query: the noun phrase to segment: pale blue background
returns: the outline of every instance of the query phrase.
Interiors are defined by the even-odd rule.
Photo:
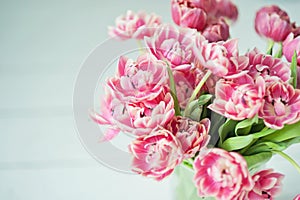
[[[104,1],[64,0],[60,1],[30,0],[19,1],[13,0],[0,0],[0,7],[0,175],[0,199],[7,200],[59,200],[72,199],[76,200],[123,199],[134,200],[171,199],[171,189],[170,178],[160,183],[137,176],[122,174],[111,170],[101,165],[90,156],[81,145],[76,132],[72,112],[72,98],[73,86],[80,68],[81,64],[92,49],[107,38],[107,26],[113,24],[115,17],[123,13],[128,9],[136,11],[140,9],[161,14],[165,22],[171,22],[170,14],[169,1],[155,0],[116,0]],[[292,20],[296,20],[300,23],[300,1],[283,1],[241,0],[235,2],[239,5],[240,15],[239,20],[232,29],[232,37],[240,38],[240,48],[243,53],[249,48],[256,46],[264,51],[265,47],[262,39],[256,36],[253,27],[254,11],[264,4],[277,3],[290,13]],[[300,189],[299,182],[300,174],[283,159],[277,156],[268,164],[286,175],[284,191],[279,199],[292,199]],[[286,151],[300,163],[299,144]]]

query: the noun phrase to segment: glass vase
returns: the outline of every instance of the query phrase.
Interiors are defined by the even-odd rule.
[[[174,190],[173,199],[176,200],[215,200],[215,198],[209,197],[199,197],[197,193],[197,190],[194,184],[193,179],[194,175],[194,171],[190,168],[182,164],[176,167],[172,182]]]

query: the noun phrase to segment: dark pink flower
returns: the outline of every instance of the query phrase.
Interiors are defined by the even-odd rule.
[[[269,83],[266,89],[266,95],[265,93],[264,103],[259,115],[264,121],[267,126],[273,129],[279,129],[283,128],[285,124],[291,124],[295,123],[300,120],[300,89],[294,89],[290,84],[280,81]]]
[[[177,116],[167,125],[167,129],[171,131],[175,136],[180,143],[181,145],[182,150],[184,154],[184,158],[190,158],[194,157],[197,152],[202,148],[206,146],[209,140],[209,136],[208,134],[210,127],[210,120],[206,118],[206,119],[201,120],[200,122],[194,121],[188,118]]]
[[[205,28],[202,33],[205,38],[210,42],[225,41],[229,38],[230,35],[229,30],[229,26],[223,18],[221,18],[217,20],[213,20],[213,21],[208,23],[208,24]]]
[[[295,198],[292,200],[300,200],[300,195],[299,193],[296,197],[295,195]]]
[[[162,25],[157,29],[152,37],[146,37],[145,40],[146,44],[150,51],[157,59],[169,62],[171,68],[179,70],[188,70],[191,68],[191,64],[194,60],[194,56],[192,51],[193,45],[193,38],[195,37],[196,31],[195,29],[183,28],[176,28],[171,25]]]
[[[258,113],[261,108],[263,103],[263,99],[265,92],[265,84],[264,80],[259,76],[254,83],[249,83],[241,84],[235,83],[231,81],[226,81],[222,79],[217,82],[216,89],[216,97],[212,104],[208,106],[213,111],[228,118],[235,120],[241,120],[254,117]]]
[[[238,10],[236,5],[230,0],[216,0],[217,4],[216,5],[216,11],[215,16],[218,17],[225,17],[234,21],[236,21],[238,17]]]
[[[161,180],[172,173],[175,167],[182,162],[183,154],[180,145],[178,141],[172,133],[164,128],[158,127],[151,132],[146,135],[141,136],[136,139],[129,147],[130,150],[133,156],[133,161],[132,163],[133,171],[144,176],[153,178],[157,180]]]
[[[149,54],[141,54],[137,59],[137,61],[134,61],[125,57],[120,57],[118,67],[117,76],[110,78],[107,82],[108,86],[114,91],[114,95],[122,101],[126,102],[135,103],[145,101],[149,101],[157,97],[160,93],[168,91],[168,81],[167,66],[165,62],[156,59],[153,55]]]
[[[206,197],[210,196],[214,197],[218,200],[229,200],[240,199],[240,196],[246,191],[250,191],[253,186],[253,182],[249,173],[246,162],[243,157],[239,154],[235,152],[228,152],[222,149],[214,148],[206,151],[201,151],[199,155],[195,160],[194,165],[195,172],[194,181],[198,191],[198,195]]]
[[[281,182],[285,175],[278,173],[272,171],[274,170],[270,169],[266,169],[258,172],[253,175],[252,178],[254,182],[254,186],[252,190],[247,194],[248,199],[250,200],[254,199],[257,200],[263,200],[268,199],[272,200],[273,199],[280,193],[281,189]]]
[[[146,36],[152,36],[153,32],[154,32],[155,28],[161,24],[161,17],[153,13],[152,14],[148,14],[142,11],[135,13],[132,11],[128,10],[127,13],[116,18],[115,23],[115,27],[110,26],[109,29],[109,35],[115,39],[124,40],[132,38],[137,39],[142,39]]]
[[[294,34],[290,33],[292,34],[289,34],[285,41],[283,43],[283,54],[290,63],[294,54],[296,51],[297,57],[297,63],[300,67],[300,35],[294,38]]]
[[[290,19],[287,13],[278,7],[278,6],[273,5],[271,6],[266,6],[257,11],[255,19],[255,29],[258,34],[267,38],[269,38],[277,42],[284,41],[288,34],[291,33],[292,29],[292,24],[290,23]]]
[[[231,0],[189,0],[190,4],[196,7],[201,8],[205,11],[210,19],[214,19],[222,17],[235,21],[237,19],[238,15],[238,10],[235,4],[233,4]]]
[[[264,53],[259,52],[259,50],[255,48],[255,49],[251,51],[246,55],[249,59],[249,65],[248,69],[249,71],[249,75],[253,77],[254,79],[259,76],[262,76],[267,82],[270,81],[274,81],[281,80],[285,82],[287,82],[290,80],[291,72],[289,65],[285,62],[280,59],[272,57],[273,56],[262,54]]]
[[[206,19],[207,17],[205,11],[200,8],[194,7],[190,5],[189,1],[185,0],[172,0],[172,17],[174,22],[178,25],[182,27],[194,28],[198,30],[198,31],[202,31],[206,24]]]

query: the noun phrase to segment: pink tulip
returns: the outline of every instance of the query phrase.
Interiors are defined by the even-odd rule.
[[[298,36],[294,38],[294,34],[292,33],[290,34],[289,34],[285,41],[283,43],[283,54],[290,63],[295,52],[296,52],[297,56],[297,63],[300,67],[300,36]]]
[[[253,186],[253,182],[249,173],[246,162],[243,157],[239,154],[235,152],[228,152],[222,149],[214,148],[206,151],[201,151],[198,157],[195,159],[194,166],[195,171],[194,182],[197,188],[199,196],[207,197],[211,196],[216,198],[218,200],[229,200],[241,199],[241,195],[246,191],[250,191]]]
[[[205,38],[210,42],[225,41],[229,38],[230,35],[229,30],[229,26],[223,18],[219,18],[221,19],[210,21],[207,26],[205,28],[202,33]]]
[[[209,136],[208,134],[210,127],[210,120],[206,118],[206,119],[201,120],[200,122],[194,121],[188,118],[178,116],[178,117],[173,118],[173,120],[167,125],[167,129],[171,131],[175,136],[179,142],[181,146],[184,156],[185,159],[194,157],[197,152],[202,148],[206,146],[209,140]]]
[[[137,13],[131,12],[133,11],[128,10],[126,14],[121,16],[117,17],[115,21],[115,27],[110,26],[109,29],[109,35],[115,39],[124,40],[132,38],[141,40],[142,39],[146,36],[152,36],[153,33],[156,27],[158,27],[161,23],[161,17],[153,13],[151,14],[146,14],[145,12],[141,11]]]
[[[290,19],[287,13],[278,7],[278,6],[273,5],[271,6],[266,6],[257,11],[255,19],[255,28],[256,32],[260,35],[278,42],[284,41],[288,34],[291,33],[292,29],[292,24],[290,23]]]
[[[255,48],[255,49],[251,51],[246,55],[249,59],[249,75],[253,77],[254,79],[258,76],[262,76],[267,82],[270,81],[274,81],[281,80],[287,83],[290,79],[291,73],[289,65],[285,62],[280,59],[272,57],[272,56],[261,53]]]
[[[205,12],[210,14],[210,15],[215,13],[215,12],[217,5],[217,0],[190,0],[188,1],[191,6],[203,9]]]
[[[146,101],[138,103],[132,104],[128,104],[124,107],[122,111],[127,115],[124,119],[119,116],[115,116],[115,122],[118,127],[123,131],[135,135],[140,136],[149,133],[153,129],[158,126],[165,126],[173,117],[175,113],[174,108],[174,104],[173,99],[169,93],[165,94],[163,93],[151,101]]]
[[[216,89],[216,97],[212,104],[208,106],[211,110],[217,113],[231,119],[236,120],[242,120],[248,118],[252,118],[258,113],[262,106],[265,89],[265,84],[264,80],[260,77],[258,77],[255,83],[242,84],[238,84],[231,81],[226,81],[222,79],[217,82]]]
[[[253,175],[252,178],[254,182],[255,183],[253,188],[247,195],[247,196],[249,200],[253,199],[260,200],[270,199],[271,200],[273,199],[280,193],[281,189],[281,182],[285,175],[278,173],[272,171],[274,170],[270,169],[266,169],[258,172]]]
[[[124,114],[126,119],[126,115],[125,113],[121,112],[119,108],[123,108],[125,106],[119,100],[113,97],[112,92],[111,90],[106,87],[103,89],[105,90],[104,97],[101,101],[100,106],[100,111],[101,112],[97,113],[93,111],[90,114],[91,118],[97,123],[101,125],[105,125],[109,127],[108,128],[104,135],[101,139],[101,141],[108,141],[112,139],[116,136],[118,135],[121,130],[115,123],[114,116],[115,115],[119,116],[120,118],[124,118]]]
[[[264,104],[258,116],[261,117],[266,125],[267,126],[273,129],[282,129],[285,124],[291,124],[295,123],[300,120],[300,89],[295,89],[288,83],[280,81],[275,82],[271,83],[267,86],[264,100]]]
[[[134,135],[138,136],[143,135],[149,133],[153,129],[158,126],[165,126],[173,117],[175,112],[174,109],[174,103],[170,93],[162,93],[155,98],[150,101],[145,101],[137,103],[128,103],[120,101],[119,99],[112,95],[113,91],[112,91],[106,95],[102,104],[101,105],[100,110],[98,114],[92,112],[92,118],[99,124],[104,125],[108,125],[108,131],[104,136],[103,140],[110,140],[115,136],[121,131]]]
[[[238,10],[236,5],[230,0],[217,0],[217,11],[216,16],[225,17],[234,21],[236,21],[238,17]]]
[[[193,45],[193,38],[195,37],[196,31],[195,29],[183,28],[178,28],[178,29],[173,26],[169,25],[162,25],[157,29],[152,37],[145,37],[146,46],[150,49],[149,50],[157,59],[162,60],[168,62],[171,68],[179,70],[188,70],[191,68],[191,64],[194,60],[194,56],[192,51]]]
[[[192,7],[190,5],[187,0],[172,0],[172,17],[174,22],[178,25],[182,27],[194,28],[198,30],[198,31],[202,31],[206,24],[206,19],[207,17],[205,11],[200,8]]]
[[[192,5],[199,8],[203,9],[207,14],[209,19],[213,18],[216,19],[222,17],[235,21],[237,19],[238,15],[238,10],[235,4],[233,4],[231,0],[190,0],[191,4]]]
[[[213,74],[219,77],[222,77],[228,74],[228,70],[230,67],[231,63],[230,58],[233,57],[237,57],[238,55],[237,40],[233,39],[225,42],[209,43],[209,42],[205,40],[204,41],[202,36],[197,36],[193,50],[194,50],[195,57],[197,58],[197,62],[205,68],[212,71]]]
[[[184,71],[174,70],[173,73],[174,78],[176,86],[177,97],[179,102],[179,106],[184,109],[186,106],[196,86],[199,81],[198,79],[201,74],[198,73],[202,73],[197,69],[194,68],[189,71]]]
[[[180,145],[178,141],[172,133],[164,128],[158,127],[151,132],[146,135],[141,136],[136,139],[129,147],[130,150],[133,156],[133,161],[132,163],[133,171],[144,176],[153,178],[157,180],[161,180],[171,174],[176,166],[182,162],[183,157],[182,151]]]
[[[300,200],[300,194],[299,194],[292,200]]]
[[[156,59],[153,55],[149,54],[143,54],[138,57],[136,61],[122,57],[120,58],[118,67],[117,76],[109,79],[107,83],[111,88],[114,92],[115,96],[121,100],[119,101],[134,103],[146,101],[149,101],[157,97],[160,93],[168,91],[168,81],[167,66],[165,62]]]

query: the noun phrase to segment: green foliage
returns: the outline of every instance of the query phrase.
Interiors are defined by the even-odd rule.
[[[291,74],[292,82],[293,87],[296,88],[297,84],[297,54],[295,50],[293,57],[292,58],[291,67],[290,65],[291,70]]]
[[[178,101],[177,95],[175,82],[174,79],[173,73],[170,67],[168,66],[167,70],[168,72],[170,83],[171,96],[172,96],[174,103],[175,114],[176,116],[180,116],[181,115],[180,108]]]

